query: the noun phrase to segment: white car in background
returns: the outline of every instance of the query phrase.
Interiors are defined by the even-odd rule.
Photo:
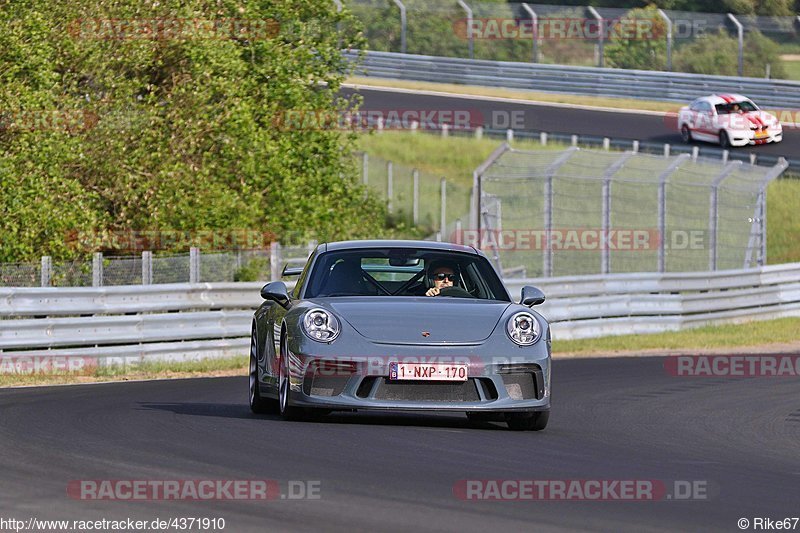
[[[695,140],[719,143],[723,148],[779,142],[782,140],[782,127],[778,119],[773,115],[761,110],[749,99],[739,94],[723,94],[706,96],[696,99],[688,106],[681,108],[678,117],[678,124],[684,143]]]

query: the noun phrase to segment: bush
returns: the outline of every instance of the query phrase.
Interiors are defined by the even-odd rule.
[[[716,33],[703,35],[692,42],[682,47],[675,53],[674,60],[675,69],[684,72],[714,75],[738,76],[738,41],[726,32],[720,31]],[[745,34],[744,53],[744,76],[753,77],[764,77],[767,63],[771,65],[771,78],[783,78],[786,74],[779,57],[778,46],[755,29]]]

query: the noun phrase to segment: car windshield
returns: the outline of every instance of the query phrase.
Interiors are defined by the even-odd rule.
[[[304,298],[352,296],[424,296],[428,290],[434,286],[434,276],[443,272],[451,272],[452,289],[442,292],[442,296],[506,301],[510,301],[508,294],[492,266],[484,257],[472,254],[435,250],[382,248],[374,249],[330,251],[318,257],[308,278]]]
[[[739,102],[717,104],[715,107],[718,115],[729,114],[733,113],[746,112],[756,111],[757,107],[753,103],[749,101],[741,101]]]

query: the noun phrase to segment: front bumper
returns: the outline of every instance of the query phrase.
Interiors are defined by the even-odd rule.
[[[767,136],[761,137],[757,137],[755,131],[749,130],[743,131],[735,130],[729,132],[729,138],[731,146],[738,146],[756,145],[773,143],[782,141],[782,131],[778,132],[770,132]]]
[[[540,411],[550,409],[550,353],[543,356],[536,350],[526,357],[492,357],[447,355],[407,356],[386,356],[338,358],[291,354],[290,401],[294,406],[338,410],[393,410],[483,412]],[[468,363],[468,379],[464,381],[389,380],[389,365],[394,361],[419,362]]]

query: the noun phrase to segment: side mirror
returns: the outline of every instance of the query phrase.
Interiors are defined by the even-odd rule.
[[[273,301],[285,308],[290,307],[291,303],[285,283],[279,281],[275,281],[267,284],[261,289],[260,294],[263,299]]]
[[[521,298],[520,302],[522,305],[530,307],[541,304],[545,302],[545,296],[543,292],[536,287],[532,286],[524,286],[521,291]]]

